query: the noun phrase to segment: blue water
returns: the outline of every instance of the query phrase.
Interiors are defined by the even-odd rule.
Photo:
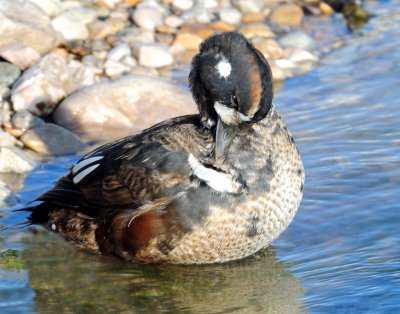
[[[16,250],[17,257],[11,261],[20,261],[22,265],[0,262],[0,312],[88,312],[99,311],[113,313],[232,313],[400,313],[400,210],[399,201],[400,179],[400,1],[366,1],[366,8],[376,14],[363,29],[347,37],[345,46],[324,56],[319,66],[306,75],[288,80],[277,94],[275,103],[295,137],[304,160],[306,172],[305,195],[299,211],[293,222],[281,237],[268,249],[244,261],[214,266],[147,266],[130,264],[112,258],[95,256],[76,251],[58,237],[39,228],[3,230],[0,234],[0,252],[6,249]],[[18,195],[20,203],[27,202],[42,192],[78,158],[73,156],[59,158],[43,163],[27,177]],[[25,214],[3,211],[0,226],[9,226],[22,220]]]

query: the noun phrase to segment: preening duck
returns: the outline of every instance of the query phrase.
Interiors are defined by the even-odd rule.
[[[267,61],[242,35],[235,33],[224,33],[211,36],[201,44],[200,51],[193,59],[189,79],[192,92],[199,109],[199,114],[179,117],[162,122],[139,133],[100,147],[80,159],[65,176],[61,177],[52,188],[37,199],[40,203],[25,209],[31,211],[30,222],[44,224],[79,248],[100,254],[112,254],[124,259],[144,263],[194,264],[224,262],[246,257],[269,245],[289,224],[297,211],[302,196],[304,177],[302,161],[292,137],[272,103],[273,91],[271,72]]]

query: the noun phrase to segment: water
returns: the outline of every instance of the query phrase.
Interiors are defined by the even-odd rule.
[[[36,228],[36,232],[24,229],[3,230],[0,234],[0,250],[10,249],[8,256],[0,259],[0,312],[71,312],[150,313],[154,312],[181,313],[398,313],[400,309],[400,214],[399,205],[400,169],[400,1],[369,1],[366,8],[377,14],[359,33],[349,37],[345,46],[325,56],[320,66],[307,75],[287,81],[276,97],[275,103],[295,137],[303,157],[307,174],[304,199],[295,220],[271,248],[243,261],[223,265],[203,266],[146,266],[129,264],[113,258],[95,256],[74,250],[58,236]],[[20,203],[28,201],[47,189],[54,179],[65,172],[67,166],[78,158],[74,156],[60,158],[44,163],[28,176],[19,194]],[[22,220],[25,214],[4,211],[0,226],[9,226]]]

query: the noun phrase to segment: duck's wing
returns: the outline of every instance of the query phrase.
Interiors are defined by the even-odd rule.
[[[214,140],[209,129],[203,128],[198,115],[180,117],[165,121],[140,133],[100,147],[80,159],[72,168],[68,174],[58,180],[52,189],[40,196],[37,200],[45,203],[46,207],[69,208],[91,217],[99,217],[116,211],[129,209],[134,210],[144,205],[158,200],[171,198],[189,186],[191,173],[188,158],[191,154],[201,159],[212,153]],[[32,215],[32,217],[39,217],[42,215]]]

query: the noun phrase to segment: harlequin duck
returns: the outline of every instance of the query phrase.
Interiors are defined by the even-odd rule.
[[[127,260],[145,263],[195,264],[225,262],[246,257],[269,245],[289,224],[297,211],[302,195],[304,176],[302,161],[292,137],[272,103],[273,89],[270,67],[264,57],[242,35],[235,33],[222,33],[210,37],[201,44],[200,51],[193,59],[189,78],[191,89],[200,114],[177,117],[160,123],[139,133],[100,147],[80,159],[65,176],[61,177],[52,188],[37,199],[40,203],[24,208],[31,211],[30,222],[44,224],[79,248],[99,254],[111,254]]]

